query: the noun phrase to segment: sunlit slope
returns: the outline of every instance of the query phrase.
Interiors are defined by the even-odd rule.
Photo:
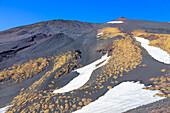
[[[101,69],[101,73],[100,73],[95,77],[98,79],[93,79],[91,84],[86,84],[78,89],[67,93],[63,93],[59,94],[55,93],[52,93],[51,90],[41,90],[37,91],[36,89],[41,86],[42,83],[46,81],[45,77],[49,77],[53,75],[51,75],[57,68],[54,67],[51,71],[47,72],[42,78],[27,89],[23,91],[16,97],[15,98],[12,103],[13,105],[12,109],[9,108],[9,111],[12,111],[19,110],[19,112],[24,112],[43,111],[47,111],[51,112],[56,111],[64,112],[69,111],[75,111],[76,109],[80,109],[85,105],[89,104],[95,97],[96,93],[101,93],[102,89],[106,91],[111,88],[114,87],[114,83],[118,84],[118,81],[116,80],[118,76],[122,77],[124,72],[126,73],[127,72],[134,69],[138,65],[140,64],[142,60],[141,51],[138,45],[132,43],[132,38],[128,37],[127,38],[120,40],[118,40],[114,41],[112,46],[113,51],[111,55],[111,58],[106,65],[104,65]],[[63,74],[60,71],[55,74]],[[26,103],[29,102],[29,106],[26,107]],[[54,109],[54,106],[58,106],[56,107]],[[125,60],[125,59],[129,59],[130,60]],[[51,89],[50,87],[49,85],[49,89]],[[121,45],[123,44],[124,46]],[[137,57],[132,57],[135,56]],[[123,65],[126,64],[128,65]],[[115,70],[112,69],[114,68]],[[24,108],[26,109],[21,109]]]
[[[83,109],[84,107],[89,106],[110,91],[117,87],[122,83],[128,81],[139,81],[141,86],[138,90],[146,92],[152,92],[152,90],[157,90],[149,96],[145,95],[149,99],[151,97],[155,103],[155,96],[161,99],[165,98],[165,101],[168,101],[169,93],[169,70],[170,72],[169,64],[156,59],[149,51],[153,52],[162,60],[169,59],[170,48],[169,47],[169,34],[170,28],[167,23],[142,21],[136,20],[124,19],[121,22],[113,21],[106,23],[95,24],[75,21],[68,21],[62,20],[43,22],[11,29],[0,33],[0,107],[12,106],[6,109],[6,112],[11,113],[39,112],[52,113],[65,113],[72,112]],[[168,55],[158,54],[150,49],[146,48],[141,41],[135,37],[146,39],[149,43],[145,44],[152,48],[156,48],[167,53]],[[131,87],[126,93],[130,94],[135,88]],[[126,111],[135,107],[127,106]],[[128,98],[125,103],[131,103]],[[144,105],[139,102],[139,103],[134,106]],[[111,101],[115,102],[113,98],[109,97]],[[121,105],[120,102],[114,104],[117,105]],[[119,95],[114,98],[119,99]],[[122,93],[126,90],[122,89]],[[101,111],[105,109],[101,107]],[[71,86],[76,85],[76,88]],[[66,90],[61,90],[65,88],[66,86]]]

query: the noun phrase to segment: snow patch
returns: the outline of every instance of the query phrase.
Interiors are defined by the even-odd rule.
[[[71,81],[65,86],[59,89],[53,91],[53,93],[60,93],[67,92],[77,89],[81,87],[89,80],[91,75],[93,71],[100,67],[101,67],[107,63],[110,57],[110,56],[108,57],[107,55],[109,54],[107,53],[98,60],[90,64],[78,69],[74,70],[75,71],[79,73],[79,75]],[[96,66],[97,64],[101,63],[100,65]]]
[[[100,38],[100,34],[101,35],[105,32],[101,32],[97,34],[97,38]],[[102,29],[102,31],[103,31],[103,30]]]
[[[160,62],[162,62],[166,64],[170,64],[170,55],[165,51],[164,51],[161,49],[157,47],[152,46],[148,45],[150,44],[150,41],[147,39],[145,39],[141,37],[135,37],[137,41],[141,42],[141,46],[145,48],[149,55],[151,55],[151,57],[152,57],[156,60]]]
[[[81,109],[74,112],[75,113],[121,113],[133,108],[139,107],[139,106],[148,104],[165,98],[166,97],[152,96],[159,92],[158,90],[153,91],[149,90],[142,89],[144,86],[144,84],[140,84],[139,82],[133,83],[135,82],[124,82],[120,84],[111,89],[102,96],[97,100],[89,104],[90,105],[85,106]]]
[[[100,38],[100,36],[97,36],[97,38]]]
[[[102,35],[104,33],[102,32],[100,33],[96,34],[98,35]]]
[[[106,23],[113,23],[111,24],[118,23],[125,23],[122,21],[111,21]]]
[[[9,109],[7,108],[11,107],[11,105],[9,106],[5,106],[7,107],[0,108],[0,113],[4,113]]]

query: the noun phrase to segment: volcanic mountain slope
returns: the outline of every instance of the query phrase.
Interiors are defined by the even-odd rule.
[[[101,107],[101,112],[104,108],[106,112],[124,112],[130,109],[138,107],[145,104],[148,104],[157,100],[164,99],[162,102],[161,107],[169,106],[170,88],[170,40],[170,24],[168,23],[126,19],[127,18],[118,18],[120,19],[106,23],[95,24],[76,21],[58,20],[36,23],[31,25],[23,26],[0,32],[0,107],[10,106],[6,110],[0,109],[9,113],[14,112],[18,113],[33,112],[43,112],[47,113],[52,112],[83,112],[83,110],[98,102],[104,98],[109,94],[117,94],[111,90],[128,81],[138,81],[146,86],[140,89],[148,92],[145,94],[153,93],[150,98],[147,94],[146,97],[150,99],[144,103],[140,104],[145,97],[141,98],[138,103],[133,104],[131,99],[127,100],[126,105],[129,101],[129,106],[123,108],[116,111],[114,107],[111,111],[107,111],[109,107]],[[156,102],[151,105],[153,108],[161,105]],[[116,104],[115,98],[111,101]],[[146,44],[145,42],[149,42],[151,44]],[[132,91],[134,90],[126,89],[128,91]],[[115,108],[122,108],[119,106]],[[145,112],[152,112],[149,110]],[[118,95],[116,98],[120,98]],[[100,110],[94,111],[99,112]]]

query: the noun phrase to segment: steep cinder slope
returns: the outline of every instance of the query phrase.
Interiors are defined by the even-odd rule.
[[[77,21],[59,20],[54,20],[50,21],[47,21],[33,24],[25,26],[22,26],[14,28],[4,31],[0,32],[0,42],[7,42],[11,41],[20,40],[26,37],[27,37],[38,34],[39,33],[43,33],[47,35],[54,34],[57,32],[61,32],[67,35],[72,37],[76,37],[90,30],[94,27],[95,24],[82,22]]]

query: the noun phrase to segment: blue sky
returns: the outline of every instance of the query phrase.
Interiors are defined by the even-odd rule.
[[[0,0],[0,31],[19,26],[26,25],[38,22],[57,19],[72,20],[77,20],[85,22],[100,23],[106,22],[120,17],[125,17],[131,19],[138,19],[155,21],[170,22],[170,0]]]

